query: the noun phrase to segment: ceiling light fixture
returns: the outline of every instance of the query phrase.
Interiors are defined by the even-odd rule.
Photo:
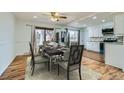
[[[55,22],[56,21],[59,19],[52,17],[51,16],[51,21]]]
[[[93,15],[92,19],[96,19],[98,17],[94,16]]]
[[[33,18],[37,18],[37,16],[33,16]]]

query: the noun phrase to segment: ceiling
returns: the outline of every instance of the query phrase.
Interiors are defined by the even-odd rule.
[[[49,12],[15,12],[14,14],[17,19],[22,20],[34,22],[38,22],[50,24],[64,25],[73,27],[80,28],[87,26],[99,25],[100,24],[111,22],[113,22],[113,16],[117,13],[107,12],[96,12],[98,13],[94,12],[59,12],[60,15],[67,16],[67,19],[62,19],[59,21],[54,22],[50,20],[50,16],[44,15]],[[33,18],[33,16],[37,16],[37,18]],[[95,18],[93,20],[93,17],[97,17]],[[103,20],[104,22],[101,21]]]

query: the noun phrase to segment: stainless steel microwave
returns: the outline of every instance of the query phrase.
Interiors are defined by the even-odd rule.
[[[110,34],[114,34],[114,32],[113,28],[105,28],[107,29],[102,29],[102,34],[105,35]]]

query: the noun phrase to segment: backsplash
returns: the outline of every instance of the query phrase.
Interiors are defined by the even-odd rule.
[[[104,38],[102,37],[90,37],[90,42],[100,42],[104,40]]]
[[[117,42],[124,43],[124,36],[117,36]]]

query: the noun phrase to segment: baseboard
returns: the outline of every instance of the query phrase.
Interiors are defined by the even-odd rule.
[[[19,53],[21,54],[17,53],[16,56],[30,56],[30,52],[25,52],[27,53]]]
[[[91,52],[97,53],[101,53],[100,52],[91,50],[89,50],[85,48],[84,50]]]
[[[10,63],[5,66],[4,69],[3,68],[0,72],[0,76],[2,76],[11,63],[15,60],[16,56],[15,56]]]

